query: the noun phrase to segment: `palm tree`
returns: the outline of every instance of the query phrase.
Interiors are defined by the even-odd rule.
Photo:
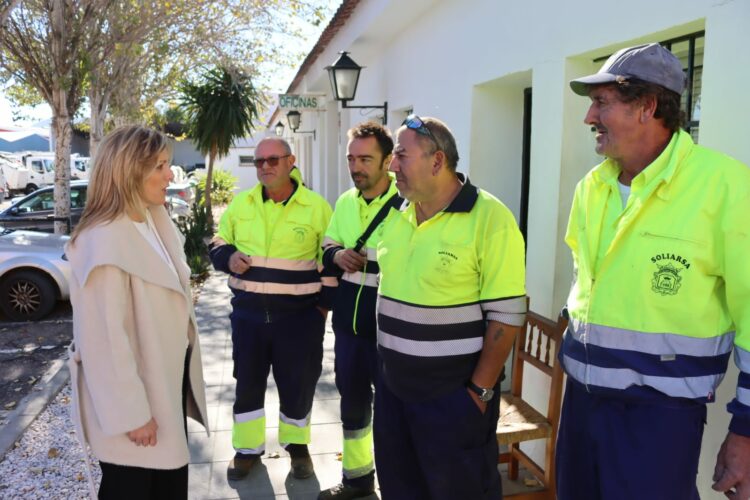
[[[201,153],[209,156],[205,186],[204,199],[209,219],[209,227],[213,229],[213,218],[211,200],[213,164],[216,157],[226,156],[235,140],[251,135],[254,127],[254,122],[258,117],[259,97],[248,75],[236,68],[218,67],[206,72],[197,83],[185,80],[180,86],[181,104],[185,110],[187,118],[187,135],[196,145]]]

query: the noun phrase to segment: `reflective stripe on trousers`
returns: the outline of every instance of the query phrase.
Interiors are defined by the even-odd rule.
[[[266,422],[264,409],[261,409],[234,415],[234,423],[232,429],[232,444],[236,451],[247,454],[263,454],[265,450],[265,426]]]
[[[344,436],[343,469],[344,478],[352,479],[364,476],[368,474],[374,469],[373,442],[372,426],[371,425],[363,429],[343,431]]]

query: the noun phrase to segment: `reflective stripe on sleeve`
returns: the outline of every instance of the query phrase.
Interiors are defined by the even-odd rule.
[[[480,303],[481,309],[486,315],[486,320],[496,321],[507,325],[516,326],[522,326],[525,320],[527,307],[527,300],[526,296],[505,299],[488,301],[484,301]]]
[[[735,346],[734,357],[735,362],[740,371],[745,373],[750,374],[750,352],[738,346]]]
[[[737,400],[742,404],[750,407],[750,352],[738,346],[735,346],[734,356],[735,362],[740,371],[736,393],[737,395]]]
[[[506,299],[502,299],[489,301],[484,301],[480,302],[483,311],[495,311],[505,313],[525,314],[527,311],[527,299],[525,295],[520,297],[514,297]]]
[[[742,404],[750,407],[750,389],[746,389],[738,386],[736,394],[737,400]]]
[[[321,246],[325,249],[332,247],[343,247],[343,245],[329,237],[326,236],[323,241]]]
[[[320,280],[323,286],[334,287],[338,286],[338,280],[336,277],[330,276],[321,276]]]
[[[487,315],[487,320],[496,321],[507,325],[514,326],[523,326],[526,317],[526,313],[511,313],[489,312]]]
[[[359,272],[351,273],[345,272],[342,276],[342,280],[358,285],[363,284],[366,286],[378,288],[378,275],[370,273],[364,273],[357,271]],[[363,274],[364,276],[364,283],[363,282]]]

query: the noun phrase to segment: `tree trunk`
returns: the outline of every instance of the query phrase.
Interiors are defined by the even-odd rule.
[[[217,149],[216,145],[212,145],[209,155],[209,162],[207,168],[204,197],[204,205],[207,209],[208,223],[213,233],[214,226],[214,222],[212,210],[212,202],[211,198],[212,188],[212,178],[214,161],[217,153]]]
[[[54,234],[69,234],[70,208],[70,156],[72,129],[70,118],[65,110],[61,113],[54,109],[53,124],[56,139],[55,150],[55,160],[54,209],[54,213],[56,220],[54,224]],[[57,89],[55,93],[61,93],[65,100],[65,89]]]
[[[90,150],[89,155],[91,159],[89,164],[93,166],[94,160],[100,143],[104,136],[104,126],[109,99],[92,83],[89,93],[90,109]]]
[[[67,85],[71,70],[67,69],[56,75],[52,83],[51,104],[53,112],[53,124],[55,136],[55,176],[53,192],[54,196],[54,230],[55,234],[68,234],[70,230],[70,154],[72,134],[71,115]],[[61,0],[55,0],[52,5],[50,20],[51,24],[51,51],[55,62],[63,67],[67,57],[67,37],[65,21],[65,3]]]

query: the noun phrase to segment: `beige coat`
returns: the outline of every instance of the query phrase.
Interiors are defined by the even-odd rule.
[[[155,207],[151,211],[158,232],[178,272],[179,278],[142,236],[129,218],[123,216],[110,223],[85,230],[65,252],[72,266],[71,299],[73,307],[74,342],[69,363],[74,391],[73,418],[79,431],[98,459],[115,464],[160,469],[180,468],[189,462],[189,454],[182,413],[182,385],[186,350],[190,352],[187,414],[207,427],[205,392],[200,351],[189,283],[190,271],[185,262],[180,236],[163,207]],[[126,433],[146,424],[153,416],[158,426],[156,447],[138,447],[127,438]]]

